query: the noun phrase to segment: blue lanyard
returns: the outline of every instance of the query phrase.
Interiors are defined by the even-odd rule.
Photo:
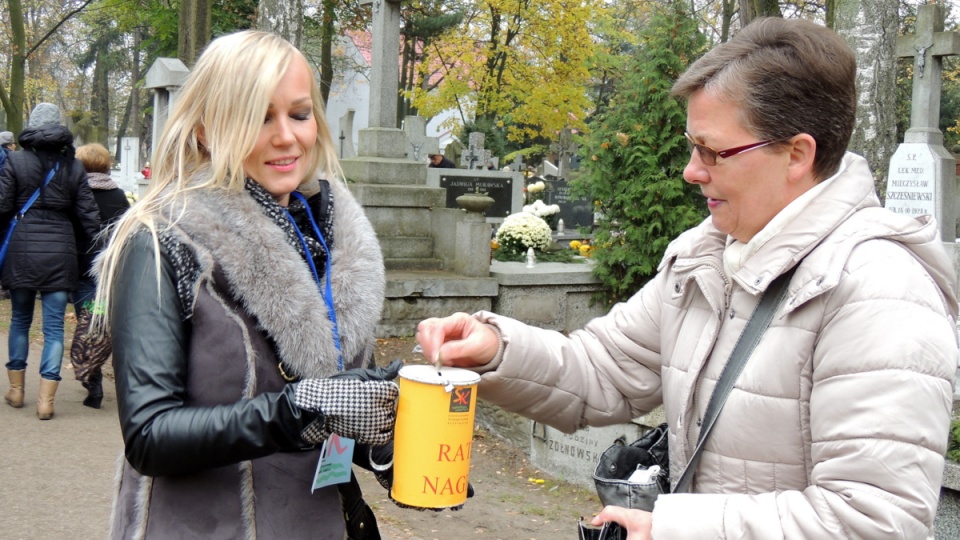
[[[324,238],[312,215],[309,205],[303,195],[298,192],[291,193],[302,202],[306,210],[309,221],[326,254],[325,273],[325,285],[321,285],[316,266],[305,239],[289,211],[285,210],[288,219],[292,225],[302,245],[309,266],[316,282],[321,292],[327,307],[328,316],[332,324],[333,337],[338,356],[337,361],[338,371],[343,371],[343,361],[337,320],[334,307],[331,280],[331,255]]]

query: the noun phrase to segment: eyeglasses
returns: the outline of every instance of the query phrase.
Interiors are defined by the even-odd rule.
[[[717,163],[717,158],[728,158],[755,149],[764,147],[772,144],[776,141],[771,140],[763,141],[751,144],[719,151],[705,145],[700,144],[694,141],[686,131],[683,135],[686,137],[691,153],[696,149],[699,154],[702,161],[706,166],[715,166]]]

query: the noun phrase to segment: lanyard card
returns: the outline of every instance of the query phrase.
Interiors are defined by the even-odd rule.
[[[352,458],[356,441],[352,439],[340,437],[333,433],[329,438],[324,442],[312,485],[311,494],[317,489],[331,485],[348,482],[351,478],[352,466]]]

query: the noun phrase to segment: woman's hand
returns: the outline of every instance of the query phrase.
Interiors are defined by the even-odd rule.
[[[425,357],[432,363],[440,362],[447,366],[470,367],[483,366],[490,362],[496,355],[500,345],[500,338],[491,328],[465,313],[459,313],[443,318],[432,318],[424,320],[418,325],[416,338],[422,349]]]
[[[627,531],[627,540],[648,540],[651,538],[652,520],[652,513],[640,510],[636,510],[615,506],[605,506],[598,515],[594,517],[591,523],[594,526],[600,526],[605,522],[615,522],[621,525]]]

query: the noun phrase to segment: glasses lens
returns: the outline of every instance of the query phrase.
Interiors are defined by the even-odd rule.
[[[716,164],[716,160],[718,156],[716,152],[710,148],[697,143],[690,137],[688,133],[685,134],[691,154],[693,153],[694,149],[698,152],[701,160],[706,166],[712,166]]]

